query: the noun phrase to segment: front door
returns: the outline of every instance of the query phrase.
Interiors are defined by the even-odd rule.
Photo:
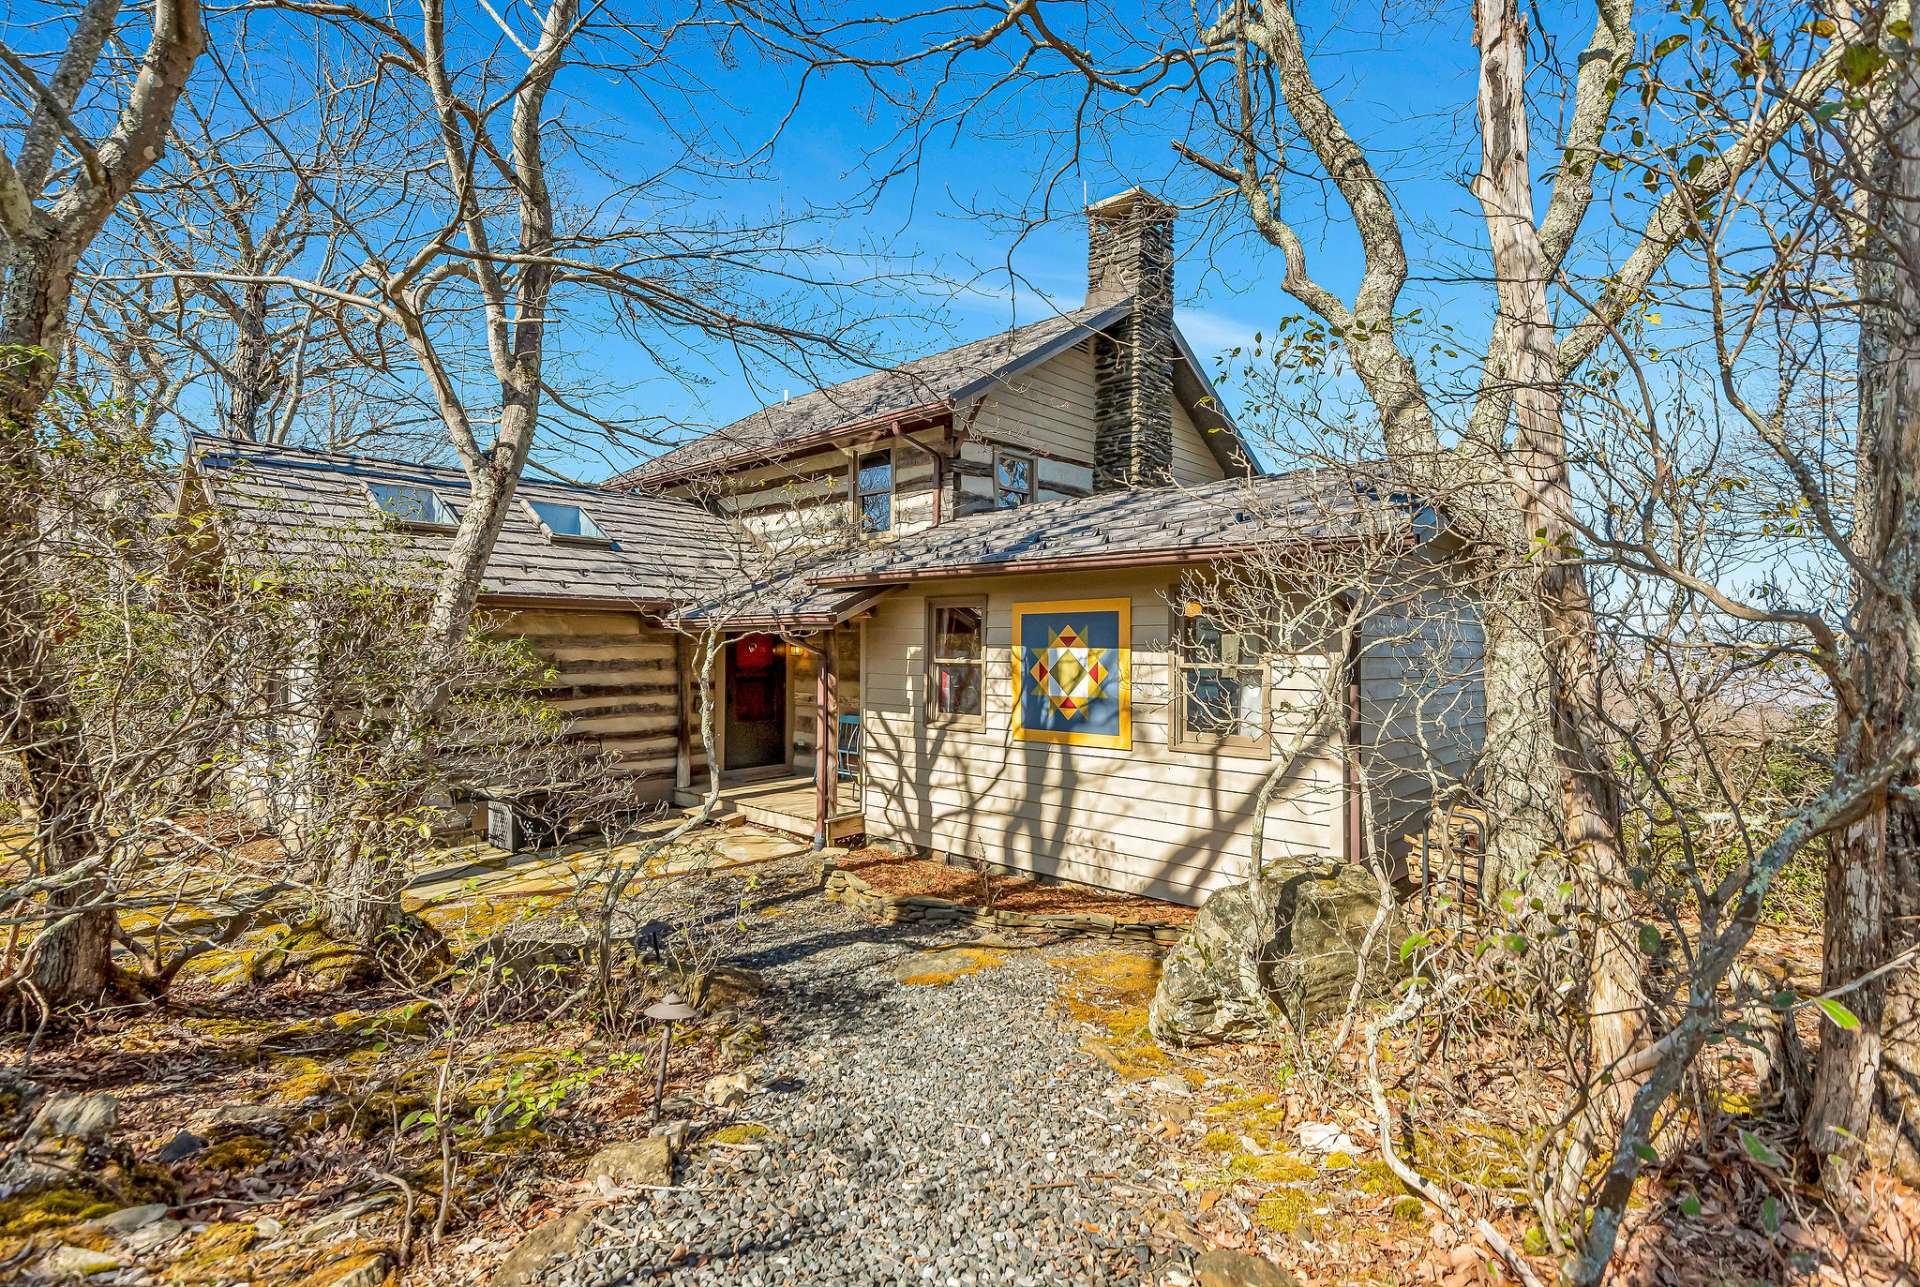
[[[724,709],[724,770],[733,771],[783,765],[787,757],[787,679],[784,649],[774,636],[751,633],[733,641],[725,648]]]

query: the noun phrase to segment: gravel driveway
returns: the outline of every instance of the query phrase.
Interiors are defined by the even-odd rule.
[[[1078,1049],[1072,1024],[1052,1013],[1055,976],[1035,949],[1009,952],[1004,963],[941,986],[904,986],[895,978],[903,953],[960,940],[959,935],[877,925],[818,896],[798,862],[762,867],[741,924],[722,907],[746,888],[740,880],[693,881],[733,963],[762,971],[773,986],[760,1004],[771,1020],[769,1048],[753,1067],[754,1091],[734,1119],[767,1128],[749,1144],[690,1148],[672,1190],[653,1192],[600,1212],[600,1230],[567,1275],[575,1285],[633,1282],[760,1284],[1158,1283],[1184,1280],[1185,1249],[1150,1236],[1145,1218],[1172,1205],[1136,1119],[1115,1104],[1115,1076]]]

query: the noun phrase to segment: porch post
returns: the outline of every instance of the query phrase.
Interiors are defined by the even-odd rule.
[[[832,630],[816,636],[820,641],[816,671],[816,761],[815,765],[816,813],[815,850],[826,848],[830,841],[830,820],[834,812],[837,798],[837,653]]]
[[[693,652],[685,635],[675,633],[675,648],[677,685],[676,704],[677,715],[674,790],[684,792],[692,788],[693,723],[696,717],[692,700],[696,679],[691,673],[694,662]]]

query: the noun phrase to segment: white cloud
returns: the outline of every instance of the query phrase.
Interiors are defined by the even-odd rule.
[[[1218,312],[1206,309],[1177,310],[1176,323],[1200,359],[1209,364],[1220,355],[1235,347],[1250,349],[1254,342],[1254,327]]]

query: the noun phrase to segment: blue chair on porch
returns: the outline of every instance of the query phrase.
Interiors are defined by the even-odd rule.
[[[861,722],[859,714],[841,714],[838,720],[836,755],[837,780],[850,782],[858,780],[861,760]]]

